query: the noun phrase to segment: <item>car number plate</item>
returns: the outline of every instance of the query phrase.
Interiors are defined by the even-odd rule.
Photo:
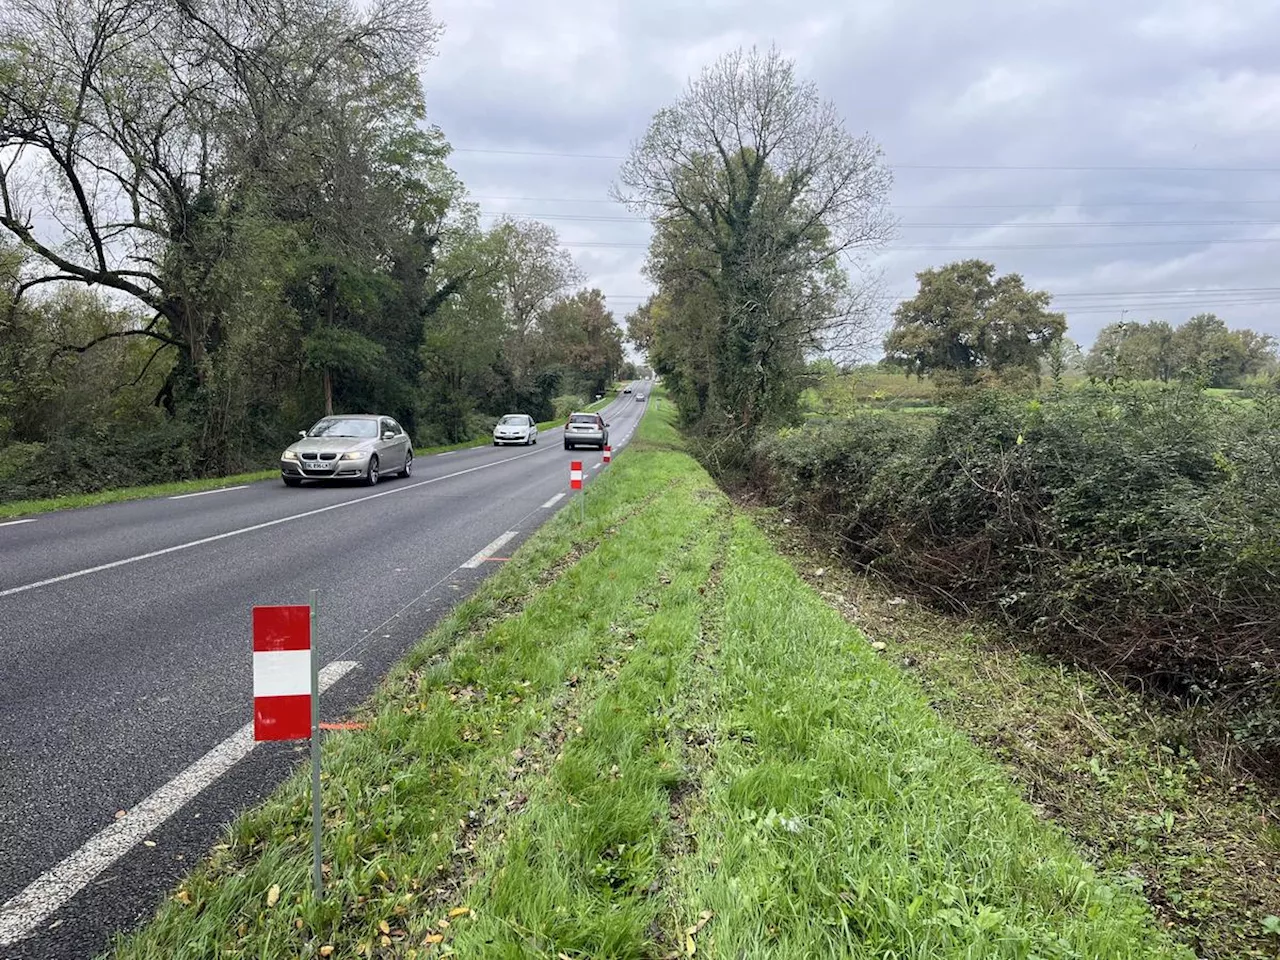
[[[333,470],[337,461],[309,461],[311,462],[303,462],[307,469],[314,470]]]

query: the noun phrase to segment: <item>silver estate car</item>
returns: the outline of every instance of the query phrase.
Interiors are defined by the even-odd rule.
[[[301,439],[290,445],[280,456],[281,478],[286,486],[298,486],[306,479],[358,479],[369,485],[377,484],[381,476],[391,474],[408,477],[412,472],[413,448],[409,436],[393,418],[376,415],[342,415],[324,417],[306,431],[300,431]]]
[[[608,424],[599,413],[578,412],[571,414],[564,428],[564,448],[569,449],[579,446],[593,446],[602,450],[609,442]]]
[[[509,414],[502,417],[498,422],[493,431],[493,445],[514,444],[533,445],[537,443],[538,429],[536,423],[531,416],[523,414]]]

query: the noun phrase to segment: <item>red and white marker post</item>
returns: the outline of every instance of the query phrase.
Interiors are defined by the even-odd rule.
[[[603,463],[607,464],[611,462],[611,445],[605,445],[603,452]]]
[[[584,480],[583,465],[581,461],[571,461],[570,466],[570,484],[571,490],[578,491],[583,491]],[[580,505],[580,520],[585,520],[585,493],[579,496]]]
[[[322,877],[319,706],[319,678],[318,657],[314,642],[317,591],[312,590],[309,605],[254,606],[252,610],[253,638],[254,741],[269,741],[311,739],[313,840],[313,883],[317,901],[323,897]]]

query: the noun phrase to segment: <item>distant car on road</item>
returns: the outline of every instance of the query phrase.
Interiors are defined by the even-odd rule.
[[[630,386],[626,386],[623,391],[624,394],[628,394],[632,393],[632,387]]]
[[[640,392],[635,395],[636,402],[643,402],[645,399],[645,394],[642,392]]]
[[[412,441],[402,427],[391,417],[361,414],[323,417],[307,431],[300,431],[301,439],[287,447],[280,457],[281,476],[285,486],[298,487],[305,480],[358,479],[371,486],[377,484],[384,474],[411,476],[413,457]]]
[[[514,444],[533,445],[537,443],[538,429],[536,423],[531,416],[523,414],[510,414],[502,416],[493,430],[493,445]]]
[[[581,446],[592,446],[602,450],[609,442],[608,424],[598,413],[576,412],[569,417],[564,429],[564,446],[566,450]]]

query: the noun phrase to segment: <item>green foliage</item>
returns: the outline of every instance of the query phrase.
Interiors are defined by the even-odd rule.
[[[1206,313],[1191,318],[1176,329],[1165,321],[1123,322],[1108,325],[1099,332],[1085,362],[1085,371],[1096,379],[1109,382],[1119,379],[1168,381],[1175,378],[1201,381],[1214,388],[1241,386],[1251,378],[1276,372],[1277,366],[1276,342],[1274,337],[1247,329],[1229,330],[1224,322],[1214,314]]]
[[[1053,343],[1063,336],[1066,326],[1065,316],[1049,311],[1050,294],[1026,289],[1018,273],[996,278],[994,265],[973,258],[917,273],[920,289],[915,297],[898,305],[894,313],[894,325],[883,345],[889,360],[918,375],[949,370],[971,383],[986,369],[997,374],[1022,370],[1038,376],[1040,362]]]
[[[1274,481],[1280,458],[1280,403],[1229,404],[1187,388],[1115,390],[1081,388],[1034,400],[998,391],[979,392],[940,417],[935,425],[869,414],[771,437],[757,447],[757,478],[764,488],[839,536],[853,555],[950,602],[983,605],[1067,651],[1136,675],[1172,693],[1229,707],[1238,733],[1258,754],[1280,761],[1280,697],[1273,680],[1280,665],[1280,599],[1273,588],[1280,571],[1280,493]]]

